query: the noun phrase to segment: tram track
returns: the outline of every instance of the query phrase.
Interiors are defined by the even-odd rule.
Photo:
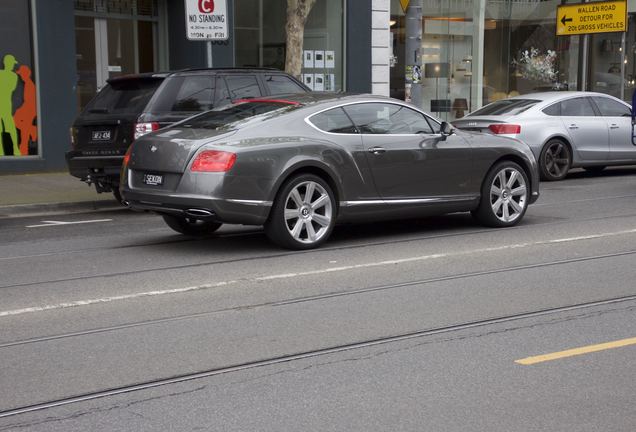
[[[241,263],[259,260],[265,260],[311,254],[315,255],[343,251],[390,245],[403,244],[421,241],[493,233],[492,229],[483,228],[473,230],[421,236],[344,245],[340,246],[328,246],[317,249],[302,251],[288,251],[250,256],[212,260],[202,262],[154,267],[124,271],[107,272],[63,278],[51,279],[43,281],[32,281],[0,285],[0,290],[4,289],[17,288],[59,283],[86,281],[93,279],[132,276],[162,271],[184,270],[216,265]],[[509,228],[499,229],[499,231],[509,231],[527,230],[539,226],[550,226],[562,224],[571,224],[572,220],[526,225],[522,225]],[[614,220],[636,217],[636,214],[623,215],[577,219],[577,222],[588,222]],[[64,251],[47,254],[46,256],[55,256],[69,253]],[[119,246],[115,248],[95,249],[95,251],[106,251],[124,247]],[[199,242],[205,240],[197,239],[183,242]],[[86,253],[86,250],[77,250],[76,253]],[[2,258],[0,262],[8,260],[11,258]],[[146,247],[144,246],[128,246],[132,247]],[[248,235],[255,235],[251,231]]]
[[[587,262],[626,256],[636,255],[636,250],[582,257],[537,263],[518,266],[511,266],[494,269],[435,277],[362,288],[340,290],[316,295],[295,297],[274,301],[251,304],[244,304],[231,307],[201,312],[154,319],[86,330],[8,342],[0,343],[0,350],[13,347],[83,336],[112,332],[128,329],[181,321],[206,317],[217,314],[242,311],[268,307],[275,307],[319,301],[341,297],[360,295],[376,292],[387,291],[420,285],[426,285],[434,283],[460,280],[524,270],[538,269],[556,266]]]
[[[170,385],[247,370],[323,356],[347,351],[361,349],[391,343],[478,328],[521,320],[604,306],[607,306],[636,301],[636,295],[629,295],[536,310],[438,327],[418,330],[315,349],[265,358],[241,363],[154,379],[75,395],[1,410],[0,418],[4,418],[33,412],[46,410],[67,405]]]

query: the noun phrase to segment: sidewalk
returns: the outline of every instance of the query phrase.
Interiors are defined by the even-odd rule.
[[[85,183],[65,172],[56,172],[52,173],[14,174],[0,175],[0,218],[27,216],[73,212],[79,213],[105,209],[123,208],[114,198],[112,193],[104,193],[98,194],[93,186],[90,187]]]

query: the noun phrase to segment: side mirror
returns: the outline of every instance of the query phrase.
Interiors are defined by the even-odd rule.
[[[444,140],[449,136],[455,132],[450,124],[450,123],[444,121],[443,123],[442,121],[440,128],[440,132],[442,136],[442,140]]]

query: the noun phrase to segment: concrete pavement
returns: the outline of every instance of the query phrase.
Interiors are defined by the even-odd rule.
[[[122,207],[114,198],[112,193],[104,193],[98,194],[93,186],[89,187],[87,184],[72,176],[66,171],[59,172],[24,174],[14,174],[0,175],[0,218],[72,212],[86,212],[104,209],[116,209]]]

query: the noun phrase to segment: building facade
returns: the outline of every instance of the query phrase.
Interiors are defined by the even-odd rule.
[[[70,148],[69,128],[74,118],[109,78],[125,74],[202,67],[265,67],[284,68],[287,0],[227,0],[228,40],[210,43],[187,40],[185,0],[1,0],[0,9],[0,174],[62,170],[66,168],[64,153]],[[630,100],[636,83],[636,0],[627,0],[627,28],[619,32],[571,36],[555,36],[557,6],[582,2],[566,0],[410,0],[422,2],[420,55],[421,63],[422,108],[445,120],[452,120],[493,101],[511,96],[545,90],[594,90]],[[302,81],[318,91],[369,92],[406,99],[406,19],[403,0],[317,0],[304,27]]]
[[[609,94],[630,102],[636,83],[636,0],[626,0],[626,28],[613,32],[566,36],[557,36],[557,10],[559,5],[578,4],[594,5],[595,2],[560,0],[419,0],[422,4],[421,68],[422,108],[450,121],[493,101],[516,95],[549,90],[586,90]],[[390,27],[393,59],[390,75],[390,95],[404,99],[406,18],[400,0],[390,0]]]
[[[284,68],[285,50],[285,28],[287,0],[227,0],[228,39],[210,43],[188,40],[186,36],[185,0],[1,0],[0,5],[0,108],[0,174],[64,170],[66,166],[64,153],[70,149],[69,129],[75,117],[108,79],[125,74],[204,67],[267,67]],[[306,22],[303,47],[304,53],[311,56],[303,65],[301,78],[314,89],[328,91],[372,92],[371,40],[372,0],[317,0]],[[388,95],[388,68],[384,85]],[[382,12],[388,16],[388,6]]]

